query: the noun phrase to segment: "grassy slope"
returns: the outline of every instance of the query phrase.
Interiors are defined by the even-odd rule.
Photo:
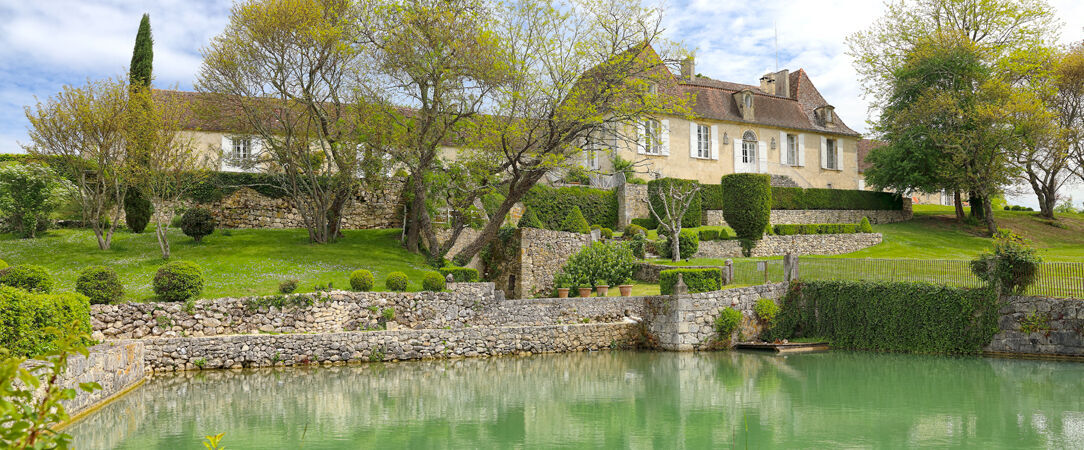
[[[398,244],[399,230],[347,230],[343,239],[331,245],[309,245],[304,229],[270,230],[229,230],[230,237],[218,231],[198,245],[178,231],[171,232],[173,259],[194,261],[203,268],[206,280],[202,298],[277,293],[277,285],[284,279],[295,278],[300,281],[299,292],[313,291],[315,285],[332,282],[337,288],[348,288],[348,273],[363,268],[373,271],[380,290],[387,274],[393,271],[404,271],[410,279],[410,290],[420,290],[422,274],[431,270],[422,257],[405,252]],[[89,265],[110,265],[119,273],[129,300],[145,300],[152,296],[151,282],[157,267],[164,264],[153,233],[134,234],[120,231],[114,238],[113,248],[108,251],[98,250],[92,232],[85,230],[52,230],[40,239],[18,240],[8,235],[0,235],[0,258],[11,264],[38,264],[46,267],[56,276],[59,290],[73,290],[78,273]]]

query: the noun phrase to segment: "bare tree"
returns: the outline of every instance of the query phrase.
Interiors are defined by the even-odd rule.
[[[78,191],[83,218],[89,222],[94,232],[100,249],[108,251],[115,230],[119,223],[130,174],[126,163],[126,128],[128,120],[128,85],[123,79],[112,78],[89,82],[83,87],[64,86],[61,92],[44,102],[39,101],[32,107],[25,107],[25,113],[30,123],[28,130],[31,144],[25,146],[29,153],[56,156],[54,167],[74,181]]]
[[[664,179],[649,185],[649,189],[655,192],[649,192],[649,198],[658,198],[661,205],[657,208],[652,200],[648,202],[650,212],[655,219],[670,235],[671,256],[673,261],[678,261],[680,257],[680,235],[682,227],[682,220],[692,203],[700,193],[700,183],[686,182],[684,180]]]

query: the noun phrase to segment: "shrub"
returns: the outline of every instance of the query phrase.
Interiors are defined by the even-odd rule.
[[[560,225],[574,206],[579,207],[588,224],[596,223],[606,227],[614,227],[617,222],[617,198],[613,190],[606,190],[583,187],[565,187],[555,188],[543,185],[536,185],[524,196],[523,201],[524,206],[534,211],[540,221],[546,229],[557,230],[561,229]]]
[[[639,185],[643,185],[647,184],[647,181],[639,177],[633,177],[626,180],[630,184]]]
[[[580,167],[574,167],[569,169],[565,176],[563,177],[563,181],[567,183],[573,183],[586,185],[590,183],[590,179],[588,173],[584,168]]]
[[[159,268],[153,280],[153,289],[159,300],[166,302],[180,302],[198,296],[202,291],[204,279],[201,268],[197,264],[187,261],[176,261],[165,264]]]
[[[728,225],[734,229],[738,238],[749,240],[758,240],[763,236],[764,228],[769,225],[772,194],[769,175],[760,174],[738,173],[724,176],[721,181],[723,193],[723,215]]]
[[[713,185],[703,184],[700,192],[701,200],[702,210],[723,210],[723,195],[722,186],[717,184]]]
[[[524,212],[517,224],[518,228],[533,228],[540,229],[544,228],[543,224],[538,218],[534,211],[528,207],[529,208],[525,208]]]
[[[124,202],[125,216],[125,223],[132,232],[136,233],[140,233],[144,232],[151,218],[153,206],[151,202],[143,194],[139,189],[132,187],[126,193]]]
[[[873,231],[872,227],[868,218],[864,216],[858,225],[858,231],[862,233],[872,233]]]
[[[600,232],[600,236],[604,239],[612,239],[613,237],[613,230],[609,228],[603,227],[599,227]]]
[[[729,307],[720,309],[719,314],[714,323],[715,329],[720,338],[728,342],[730,341],[734,331],[740,326],[742,316],[741,312]]]
[[[562,272],[566,273],[577,286],[589,286],[595,280],[604,280],[612,285],[616,285],[632,275],[636,259],[628,243],[615,241],[595,242],[581,250],[570,258],[562,268]]]
[[[720,230],[714,229],[700,229],[699,232],[699,241],[712,241],[719,240]]]
[[[214,218],[210,211],[204,208],[193,208],[184,213],[181,220],[181,229],[185,235],[193,238],[196,242],[200,242],[204,236],[212,234],[216,226]]]
[[[761,298],[756,303],[754,307],[754,311],[756,315],[768,328],[772,327],[777,316],[780,310],[780,308],[774,300],[765,298]]]
[[[749,239],[739,239],[739,243],[741,248],[742,255],[745,257],[750,257],[752,250],[757,246],[757,241]]]
[[[427,272],[424,276],[422,282],[423,290],[428,291],[441,291],[445,289],[446,285],[446,279],[438,272]]]
[[[352,289],[356,291],[371,291],[374,285],[375,281],[374,275],[368,270],[360,269],[352,272],[350,276],[350,284]]]
[[[849,234],[858,232],[858,225],[854,224],[786,224],[784,225],[777,225],[773,226],[774,233],[778,235],[799,235],[822,234]]]
[[[561,231],[571,232],[583,234],[590,233],[590,227],[578,206],[574,206],[559,227]]]
[[[294,292],[298,288],[299,282],[297,279],[287,279],[280,282],[279,287],[279,292],[283,294],[289,294]]]
[[[88,297],[91,304],[108,304],[120,300],[123,295],[123,287],[119,280],[116,272],[109,267],[103,266],[92,266],[83,270],[76,281],[76,291]]]
[[[646,238],[647,230],[643,227],[635,223],[631,223],[623,232],[622,239],[629,240],[633,238],[638,235]]]
[[[772,195],[771,209],[786,210],[798,210],[802,209],[817,210],[901,210],[903,202],[901,196],[891,193],[857,190],[828,189],[814,188],[771,187]]]
[[[688,293],[716,291],[722,288],[722,269],[718,268],[690,268],[688,269],[677,269],[663,270],[660,274],[660,293],[663,295],[669,295],[673,293],[673,288],[676,283],[678,274],[681,273],[684,282],[688,288]]]
[[[396,292],[406,291],[408,284],[408,278],[405,273],[396,271],[389,274],[386,279],[385,284],[386,288],[391,291],[398,291]]]
[[[677,190],[685,190],[700,186],[698,181],[692,180],[687,180],[672,178],[662,178],[648,182],[648,201],[655,212],[661,215],[661,219],[665,221],[668,220],[667,214],[667,210],[659,193],[668,194],[672,186],[677,186]],[[702,219],[701,200],[700,195],[694,195],[691,200],[687,209],[681,220],[682,227],[694,228],[700,226]]]
[[[646,237],[642,234],[635,234],[633,238],[626,241],[627,244],[632,252],[634,257],[641,260],[645,258],[646,244]]]
[[[446,278],[447,275],[452,275],[455,282],[475,282],[479,281],[479,273],[477,269],[453,266],[448,266],[439,269],[439,273]]]
[[[91,333],[89,306],[89,299],[81,294],[75,293],[41,294],[7,286],[0,286],[0,346],[10,351],[12,356],[34,357],[55,349],[57,336],[46,331],[49,326],[66,331],[73,322],[77,323],[75,331],[81,334]]]
[[[1000,283],[1002,293],[1022,295],[1030,285],[1034,283],[1041,259],[1033,248],[1021,237],[1006,230],[1000,230],[996,236],[992,252],[982,254],[970,263],[972,272],[979,278],[989,283]]]
[[[4,269],[10,266],[9,265],[9,264],[3,260],[1,258],[0,260],[0,269]]]
[[[0,270],[0,285],[15,287],[31,292],[48,293],[53,289],[54,282],[50,273],[43,267],[35,265],[16,265]]]
[[[680,259],[685,259],[690,258],[698,252],[699,244],[699,237],[697,231],[684,229],[680,231],[679,243]],[[672,258],[672,248],[669,236],[665,236],[656,243],[656,250],[661,258]],[[660,233],[661,237],[664,234]]]
[[[483,204],[483,208],[487,216],[491,219],[493,218],[500,206],[505,200],[505,196],[498,192],[491,192],[481,196],[481,203]]]
[[[630,220],[631,225],[636,225],[641,227],[645,229],[645,233],[649,229],[655,229],[657,226],[657,224],[653,218],[634,218]]]
[[[808,282],[792,282],[769,338],[819,337],[831,340],[833,348],[934,353],[979,353],[998,330],[998,296],[990,290],[958,288],[922,283],[850,281],[812,281]]]
[[[16,236],[24,238],[35,238],[37,232],[48,228],[50,214],[61,205],[72,189],[72,184],[59,176],[46,166],[34,163],[24,164],[0,164],[0,222],[6,231],[12,231]]]

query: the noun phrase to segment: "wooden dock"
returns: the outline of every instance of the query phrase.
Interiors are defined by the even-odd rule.
[[[801,343],[777,343],[755,342],[746,342],[735,344],[735,349],[763,351],[777,353],[795,353],[821,351],[828,350],[829,346],[828,342]]]

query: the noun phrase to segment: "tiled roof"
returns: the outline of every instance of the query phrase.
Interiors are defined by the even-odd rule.
[[[881,141],[869,139],[860,139],[857,146],[858,168],[859,173],[864,173],[864,171],[873,165],[869,162],[866,159],[872,149],[885,145],[885,143]]]

